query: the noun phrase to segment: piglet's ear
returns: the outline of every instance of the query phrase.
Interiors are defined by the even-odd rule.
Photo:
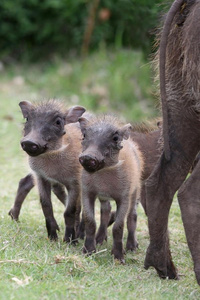
[[[67,124],[69,123],[73,123],[77,122],[80,117],[81,115],[82,117],[82,114],[86,111],[84,107],[80,106],[74,106],[70,108],[69,108],[66,113],[65,119],[65,123]]]
[[[132,125],[129,123],[125,125],[119,130],[121,131],[119,131],[121,136],[122,136],[123,139],[127,140],[129,138],[131,129],[132,129]]]
[[[30,111],[34,109],[34,106],[31,102],[27,101],[21,101],[19,104],[20,107],[24,118],[27,118]]]
[[[78,120],[80,124],[81,131],[83,132],[89,122],[86,118],[82,117],[78,119]]]
[[[157,126],[160,130],[162,127],[162,121],[158,121],[157,124]]]

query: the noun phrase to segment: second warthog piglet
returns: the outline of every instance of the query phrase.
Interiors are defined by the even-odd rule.
[[[83,135],[83,139],[82,143],[83,151],[79,158],[79,160],[84,169],[82,173],[82,195],[83,211],[85,223],[86,236],[84,250],[87,254],[96,251],[95,233],[96,229],[96,224],[94,214],[94,208],[95,200],[98,196],[101,202],[106,201],[111,199],[115,200],[117,206],[116,219],[113,228],[113,245],[112,252],[115,258],[124,263],[124,252],[122,240],[123,236],[124,221],[127,214],[127,221],[128,235],[126,247],[127,250],[134,250],[137,246],[137,242],[135,234],[136,220],[137,216],[136,211],[137,202],[140,197],[141,180],[141,176],[143,168],[143,161],[141,153],[136,145],[129,137],[131,126],[130,124],[123,125],[119,123],[117,119],[108,115],[109,116],[95,117],[89,119],[82,117],[79,119],[81,130]]]

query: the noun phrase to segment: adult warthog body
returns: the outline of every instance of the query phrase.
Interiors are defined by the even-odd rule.
[[[166,18],[161,38],[160,47],[160,86],[163,116],[163,128],[164,150],[152,174],[146,183],[147,205],[147,210],[150,238],[150,244],[147,251],[145,262],[145,267],[154,266],[161,278],[178,278],[177,271],[172,261],[169,247],[168,226],[168,215],[175,192],[179,189],[178,198],[187,239],[194,263],[194,268],[199,285],[200,283],[200,210],[200,186],[199,182],[200,176],[200,164],[198,163],[189,179],[183,184],[184,181],[200,148],[200,12],[200,0],[189,0],[185,1],[175,0]]]

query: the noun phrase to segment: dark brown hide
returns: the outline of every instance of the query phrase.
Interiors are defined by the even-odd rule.
[[[160,137],[161,134],[160,129],[155,130],[155,129],[143,133],[141,132],[133,131],[131,134],[131,138],[138,146],[143,156],[144,162],[144,166],[142,174],[142,186],[141,190],[140,201],[146,214],[147,214],[146,209],[146,201],[145,182],[146,180],[150,175],[156,163],[159,158],[161,152]]]
[[[192,173],[190,177],[184,182],[179,190],[178,195],[178,199],[181,210],[182,218],[186,235],[187,240],[194,264],[194,269],[196,276],[198,284],[200,284],[200,235],[199,231],[200,227],[200,201],[199,197],[200,193],[200,161],[199,161]]]
[[[168,228],[168,216],[174,194],[179,188],[185,179],[200,148],[200,121],[199,117],[200,107],[199,97],[200,93],[200,17],[200,1],[187,1],[175,1],[172,10],[169,11],[167,21],[171,18],[172,22],[163,29],[163,37],[165,41],[160,46],[160,52],[161,94],[163,102],[164,130],[164,144],[169,145],[162,154],[153,172],[146,183],[147,206],[147,210],[150,238],[150,244],[147,251],[145,262],[145,267],[154,266],[161,278],[178,278],[177,271],[173,264],[169,247]],[[187,213],[183,203],[185,198],[180,196],[181,209],[183,216],[183,220],[188,240],[190,233],[197,242],[199,239],[198,229],[194,237],[193,224],[193,217],[199,209],[199,205],[195,200],[191,206],[194,209],[188,209],[188,221],[186,222]],[[197,279],[200,283],[199,273],[200,265],[199,255],[189,242],[190,249],[194,261]],[[178,9],[173,19],[174,7]],[[193,173],[190,182],[197,176]],[[166,62],[163,55],[166,49]],[[163,88],[166,95],[163,99]],[[164,67],[164,82],[162,77],[163,72]],[[180,9],[180,4],[184,4]],[[168,35],[168,27],[170,30]]]

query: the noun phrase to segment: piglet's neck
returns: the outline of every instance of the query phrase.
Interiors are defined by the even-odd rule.
[[[65,153],[67,149],[68,151],[69,145],[70,144],[65,144],[61,145],[61,147],[55,150],[52,150],[46,153],[45,152],[44,155],[45,157],[45,153],[46,155],[47,156],[54,156],[58,155],[59,157],[64,151]]]

